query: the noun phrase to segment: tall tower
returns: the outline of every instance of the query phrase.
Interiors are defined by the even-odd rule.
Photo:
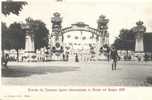
[[[51,44],[51,49],[53,53],[55,53],[58,57],[62,52],[63,54],[63,34],[61,33],[62,25],[61,26],[62,22],[62,19],[60,15],[60,13],[56,12],[52,15],[54,16],[51,18],[52,28],[52,32],[50,38],[51,38],[51,42],[50,46]]]
[[[54,40],[53,43],[55,46],[55,43],[61,43],[62,39],[62,37],[60,36],[62,36],[61,32],[62,24],[61,26],[62,22],[62,18],[60,17],[60,13],[56,12],[52,15],[54,16],[51,18],[52,26],[52,31],[51,36],[53,39]]]
[[[135,33],[135,40],[136,38],[135,47],[135,52],[139,52],[140,53],[144,52],[143,38],[143,35],[146,30],[146,27],[144,26],[142,21],[138,21],[137,23],[136,21],[136,25],[133,29],[133,30]]]
[[[107,25],[109,21],[109,19],[107,19],[104,15],[100,15],[98,20],[97,21],[98,26],[97,27],[98,30],[101,31],[100,38],[99,36],[100,43],[100,47],[103,47],[103,45],[107,44],[108,46],[109,42],[109,34],[107,30],[108,30],[108,26]]]

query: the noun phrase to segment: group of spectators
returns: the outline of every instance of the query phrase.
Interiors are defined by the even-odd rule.
[[[123,53],[119,52],[117,52],[117,50],[116,51],[117,53],[115,54],[115,52],[113,53],[111,53],[112,51],[112,49],[110,53],[110,50],[109,53],[108,58],[111,58],[115,60],[116,57],[112,55],[117,55],[115,56],[117,56],[117,60],[132,61],[132,60],[145,61],[152,61],[152,53],[142,53],[142,56],[141,54],[137,55],[135,54],[137,53],[132,53],[134,52],[128,54],[128,53],[124,55]],[[20,61],[18,60],[17,60],[16,56],[12,56],[12,55],[8,53],[4,53],[2,57],[2,65],[6,67],[7,69],[7,65],[8,61]],[[47,59],[48,56],[49,58],[49,54],[43,54],[43,56],[41,56],[37,54],[36,53],[34,57],[36,60],[34,61],[39,61],[43,60],[41,61],[46,61]],[[69,59],[69,53],[65,53],[67,54],[62,54],[62,57],[61,57],[63,61],[68,61]],[[79,55],[76,53],[75,56],[75,61],[78,62],[80,61],[78,60],[81,60]],[[27,57],[25,56],[21,56],[21,61],[25,61],[22,59],[27,59]]]
[[[133,54],[135,55],[130,55],[130,54],[122,56],[121,59],[121,60],[128,61],[136,60],[141,61],[152,61],[152,53],[150,54],[151,53],[146,53],[142,55],[137,55]]]

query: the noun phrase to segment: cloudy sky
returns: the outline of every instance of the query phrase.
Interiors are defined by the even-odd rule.
[[[27,0],[28,4],[24,8],[19,16],[13,15],[6,17],[2,14],[2,21],[6,22],[8,24],[12,23],[15,21],[19,22],[22,21],[24,22],[24,19],[30,16],[34,19],[40,19],[44,22],[45,22],[47,27],[50,31],[51,33],[51,16],[52,18],[54,12],[59,12],[63,18],[63,22],[62,24],[63,28],[69,26],[74,23],[81,21],[84,22],[92,27],[96,28],[97,26],[97,21],[98,17],[102,14],[106,16],[110,21],[108,25],[109,29],[108,30],[110,34],[110,42],[111,44],[114,40],[116,36],[118,36],[120,29],[125,28],[130,28],[134,26],[135,26],[136,21],[140,20],[144,21],[145,26],[147,27],[147,31],[152,31],[152,2],[151,2],[140,0],[132,2],[131,0],[123,2],[121,2],[117,0],[71,0],[62,0],[65,2],[56,2],[56,0]]]

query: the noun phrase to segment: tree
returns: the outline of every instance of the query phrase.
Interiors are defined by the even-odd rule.
[[[24,1],[2,1],[2,13],[7,16],[8,14],[9,16],[11,12],[12,13],[16,15],[19,15],[20,11],[24,8],[22,7],[28,3]]]
[[[9,0],[11,1],[2,1],[2,13],[7,16],[8,15],[10,15],[12,13],[16,15],[19,15],[20,11],[24,8],[22,7],[28,3],[24,1],[13,1]],[[1,23],[2,27],[2,57],[4,54],[4,49],[10,49],[14,48],[12,42],[13,44],[12,40],[13,41],[10,33],[11,33],[10,29],[7,28],[5,23]],[[18,56],[18,50],[16,47],[17,51],[17,58]]]
[[[5,23],[2,23],[2,53],[4,49],[5,50],[15,49],[17,52],[17,60],[19,56],[18,50],[22,48],[24,48],[25,40],[25,32],[22,30],[21,25],[22,24],[18,23],[14,22],[16,23],[11,24],[8,28]]]
[[[130,59],[130,56],[128,56],[128,50],[134,50],[135,48],[135,34],[132,30],[126,29],[121,29],[120,32],[120,34],[118,38],[117,37],[113,45],[119,50],[126,50],[127,52],[127,56],[126,54],[125,59]]]
[[[14,23],[10,25],[8,30],[10,37],[9,38],[11,42],[10,45],[11,43],[11,47],[9,48],[14,49],[16,49],[17,53],[17,58],[18,60],[19,54],[18,50],[22,48],[22,50],[25,46],[25,32],[22,30],[21,25],[20,23],[15,23],[17,22]]]
[[[27,23],[30,27],[31,33],[35,35],[34,36],[35,49],[39,49],[43,47],[48,47],[48,40],[49,30],[47,29],[45,24],[43,24],[45,23],[40,20],[34,20],[31,18],[27,18],[26,21]]]
[[[146,32],[148,33],[144,33],[144,41],[143,39],[144,43],[144,51],[147,52],[152,52],[152,45],[151,47],[152,39],[152,32]]]

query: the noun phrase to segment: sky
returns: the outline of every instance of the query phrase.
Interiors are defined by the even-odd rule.
[[[57,12],[61,13],[61,17],[63,18],[62,28],[67,27],[74,23],[79,22],[83,22],[94,28],[97,28],[97,20],[101,14],[107,16],[105,17],[109,19],[108,28],[109,26],[108,31],[110,34],[110,43],[112,43],[119,34],[120,29],[125,28],[129,29],[135,26],[137,21],[142,20],[147,29],[147,32],[152,32],[152,2],[143,0],[136,1],[132,2],[131,0],[123,2],[122,1],[114,0],[116,1],[106,0],[62,0],[65,2],[56,2],[56,0],[25,0],[29,3],[24,8],[19,16],[14,15],[12,14],[6,17],[7,16],[2,15],[2,21],[7,23],[8,25],[14,22],[15,21],[20,22],[24,22],[27,17],[30,17],[34,19],[39,19],[43,21],[46,25],[50,32],[51,34],[51,17],[53,17],[53,12]]]

